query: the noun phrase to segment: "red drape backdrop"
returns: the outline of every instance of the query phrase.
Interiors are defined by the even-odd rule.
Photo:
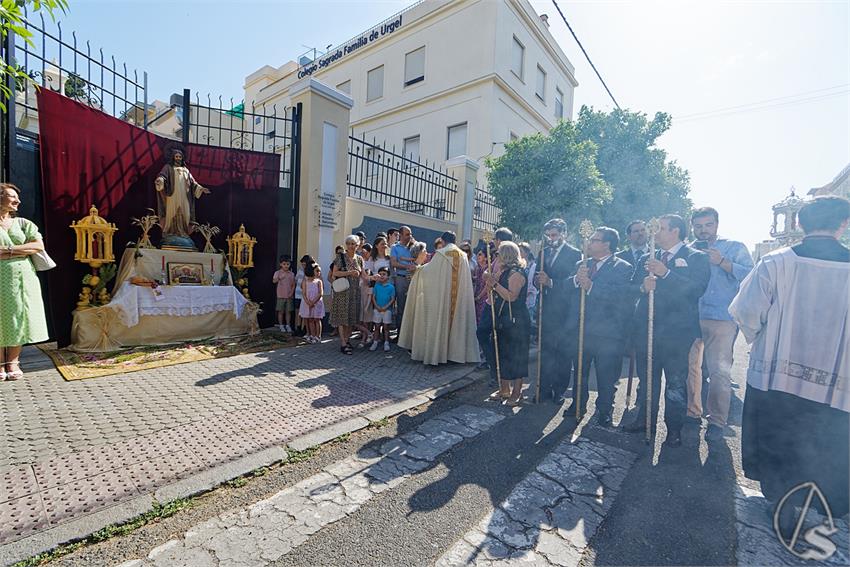
[[[71,222],[86,216],[91,205],[96,205],[100,215],[118,226],[115,241],[116,258],[120,258],[126,244],[140,238],[140,230],[130,224],[130,219],[148,214],[147,209],[156,209],[154,180],[165,162],[168,149],[175,143],[46,89],[39,89],[38,96],[41,162],[45,225],[42,229],[47,249],[59,266],[48,274],[49,308],[60,347],[69,342],[72,315],[86,267],[73,261],[75,242]],[[258,240],[254,255],[255,266],[250,273],[252,299],[264,302],[262,324],[271,324],[274,314],[274,290],[270,277],[277,267],[276,248],[278,233],[277,209],[280,155],[190,144],[184,148],[186,162],[196,180],[212,191],[196,202],[197,221],[221,227],[222,233],[212,241],[219,248],[226,248],[225,236],[235,232],[243,222],[248,232]],[[204,240],[196,234],[196,243],[202,248]],[[156,245],[158,233],[154,231],[151,238]]]

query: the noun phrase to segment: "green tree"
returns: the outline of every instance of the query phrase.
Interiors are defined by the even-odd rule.
[[[593,142],[580,139],[575,123],[564,121],[552,130],[549,135],[539,134],[524,137],[507,144],[504,155],[487,160],[489,189],[502,213],[500,221],[527,239],[538,239],[546,220],[556,217],[567,219],[571,232],[576,230],[580,219],[587,218],[598,222],[603,206],[611,200],[611,191],[602,178],[596,164],[596,147]]]
[[[53,17],[56,11],[66,12],[68,5],[67,0],[0,0],[0,36],[4,41],[10,32],[24,39],[29,45],[33,46],[31,37],[33,33],[23,25],[24,7],[27,7],[31,14],[43,10]],[[1,60],[0,61],[0,108],[6,111],[5,100],[14,95],[6,83],[7,77],[14,77],[16,82],[25,81],[29,78],[24,70],[11,61]]]
[[[644,113],[617,110],[608,113],[596,111],[591,107],[582,106],[576,125],[581,139],[593,141],[598,147],[596,164],[603,178],[613,191],[613,199],[601,211],[601,222],[622,232],[630,221],[636,219],[647,219],[668,213],[687,215],[693,206],[688,196],[690,189],[689,173],[674,162],[668,162],[666,152],[655,145],[658,138],[671,127],[671,117],[659,111],[650,121]]]

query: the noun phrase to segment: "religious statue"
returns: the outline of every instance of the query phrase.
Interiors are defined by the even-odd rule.
[[[162,248],[168,248],[186,250],[196,250],[195,244],[189,236],[194,228],[192,224],[195,220],[195,200],[206,194],[210,194],[210,190],[197,183],[186,166],[182,150],[174,149],[171,153],[171,157],[169,163],[165,165],[155,180],[155,187],[158,199],[158,214],[163,235]]]

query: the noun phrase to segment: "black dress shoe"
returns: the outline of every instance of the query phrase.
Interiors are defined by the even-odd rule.
[[[705,437],[706,441],[714,442],[715,441],[721,441],[723,438],[723,428],[715,424],[709,424],[706,430]]]
[[[663,445],[673,448],[680,447],[682,444],[681,435],[680,431],[668,431],[667,437]]]
[[[606,414],[599,414],[596,420],[596,424],[600,427],[606,428],[611,426],[611,416]]]
[[[575,404],[571,403],[563,412],[563,417],[568,418],[576,418],[576,409]],[[582,411],[580,416],[584,416],[587,412],[585,407]]]

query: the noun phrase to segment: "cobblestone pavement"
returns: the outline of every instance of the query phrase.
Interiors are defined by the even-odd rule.
[[[122,567],[161,567],[182,565],[200,567],[226,565],[262,566],[273,562],[304,542],[323,527],[353,514],[376,495],[398,486],[412,475],[429,467],[437,457],[467,439],[473,438],[502,420],[504,416],[479,407],[461,406],[428,420],[414,430],[384,443],[376,450],[369,450],[325,467],[323,471],[243,510],[235,510],[221,515],[191,529],[182,538],[171,540],[152,550],[145,559],[136,559],[123,563]]]
[[[517,485],[505,500],[444,554],[435,564],[439,567],[462,565],[485,566],[508,563],[541,565],[578,565],[585,549],[617,496],[619,487],[637,456],[633,453],[583,438],[572,441],[568,437],[542,460],[535,470]]]
[[[65,381],[36,349],[27,349],[26,378],[20,381],[0,383],[0,554],[2,546],[147,494],[176,481],[270,447],[278,446],[328,425],[342,422],[459,380],[472,370],[468,365],[429,367],[411,361],[405,352],[396,348],[389,353],[356,352],[354,356],[341,355],[334,341],[323,344],[193,363],[80,381]]]

